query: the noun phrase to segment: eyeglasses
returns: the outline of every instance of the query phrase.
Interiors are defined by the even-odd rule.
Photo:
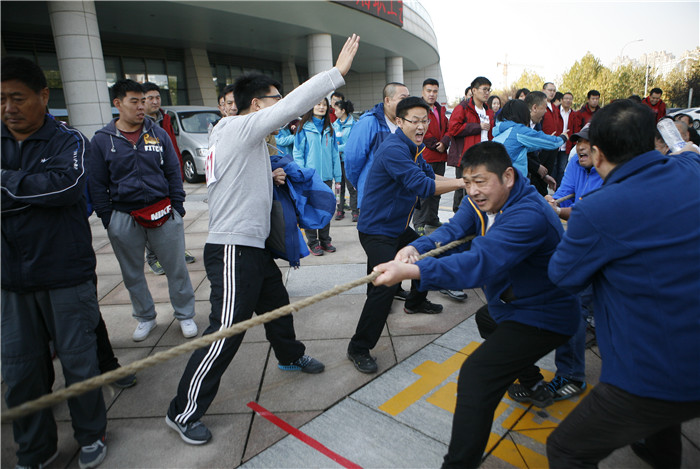
[[[401,119],[416,126],[420,124],[427,125],[429,125],[430,121],[430,119],[420,120],[414,120],[416,121],[406,119],[402,117],[401,118]]]
[[[491,88],[478,88],[478,90],[485,93],[489,93],[491,92]]]
[[[283,97],[279,94],[275,95],[273,95],[257,96],[256,99],[263,99],[267,98],[274,99],[277,101],[281,100],[282,98]]]

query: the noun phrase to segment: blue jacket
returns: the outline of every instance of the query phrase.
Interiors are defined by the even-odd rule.
[[[345,146],[351,133],[351,131],[356,122],[352,115],[348,115],[343,123],[340,119],[336,119],[333,123],[333,126],[338,144],[339,153],[340,153],[341,160],[344,159]]]
[[[89,185],[90,194],[95,212],[107,228],[113,210],[128,212],[148,206],[166,197],[170,198],[173,209],[184,216],[185,212],[184,207],[185,193],[183,187],[179,162],[170,138],[167,133],[150,119],[145,119],[141,135],[136,146],[119,133],[115,125],[117,118],[96,132],[91,142],[92,154],[88,161]]]
[[[85,163],[90,154],[90,143],[80,132],[46,116],[42,127],[23,141],[21,147],[3,122],[2,127],[2,190],[2,247],[2,288],[21,293],[75,286],[94,279],[96,263],[89,223],[86,216],[85,185],[86,178]]]
[[[295,136],[288,127],[283,127],[275,137],[277,147],[279,148],[281,154],[288,154],[292,156],[293,152]]]
[[[300,167],[307,168],[313,168],[323,181],[335,180],[338,184],[342,179],[342,172],[336,139],[330,127],[325,128],[322,136],[314,123],[310,121],[305,123],[302,129],[296,134],[295,138],[293,154],[294,160]]]
[[[607,177],[602,187],[576,203],[564,237],[549,265],[549,276],[554,283],[575,293],[593,283],[596,335],[602,358],[601,381],[618,387],[637,396],[673,401],[700,401],[700,184],[700,156],[694,153],[665,156],[655,150],[637,156],[615,168]]]
[[[421,253],[434,249],[437,243],[445,244],[469,235],[478,234],[475,239],[440,258],[427,258],[418,262],[421,277],[419,288],[423,290],[477,288],[483,286],[487,298],[489,311],[497,323],[508,320],[567,335],[574,335],[580,321],[579,305],[576,297],[554,285],[547,276],[548,263],[563,234],[562,224],[550,206],[525,179],[516,173],[517,177],[508,199],[496,217],[490,229],[486,233],[487,214],[479,210],[469,197],[464,198],[455,216],[436,231],[411,243]]]
[[[374,108],[362,115],[354,127],[350,137],[347,141],[344,151],[344,157],[346,177],[358,191],[358,208],[362,206],[364,187],[368,173],[373,161],[376,150],[391,132],[385,120],[383,103],[379,103]]]
[[[395,133],[388,136],[377,150],[364,187],[364,204],[357,227],[358,231],[368,234],[397,237],[406,230],[411,219],[412,213],[418,198],[427,198],[435,193],[435,176],[431,167],[426,163],[421,155],[425,148],[423,144],[418,147],[398,128]]]
[[[537,150],[552,150],[557,149],[562,145],[562,141],[566,141],[565,137],[547,135],[543,132],[534,130],[529,127],[522,124],[511,121],[497,121],[493,129],[494,141],[504,145],[513,163],[513,166],[527,179],[528,171],[527,153]]]
[[[568,163],[560,186],[553,195],[554,200],[571,194],[575,194],[575,198],[564,201],[560,203],[560,207],[568,207],[574,205],[576,201],[588,193],[601,187],[603,183],[602,179],[594,166],[587,170],[579,164],[578,155]]]

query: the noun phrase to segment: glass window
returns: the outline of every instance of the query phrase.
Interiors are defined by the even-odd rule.
[[[180,112],[179,115],[181,119],[183,132],[194,133],[208,133],[210,123],[211,125],[215,124],[221,117],[218,112],[208,111],[199,111],[195,112]]]
[[[36,55],[36,62],[42,69],[46,77],[49,90],[49,108],[65,108],[66,106],[65,99],[60,72],[56,55],[52,53],[46,53],[38,52]]]
[[[123,77],[122,67],[120,58],[111,56],[112,57],[105,56],[104,59],[107,82],[108,87],[110,87],[119,79]]]
[[[146,81],[146,69],[144,60],[140,58],[124,57],[122,59],[124,70],[124,77],[142,83]]]

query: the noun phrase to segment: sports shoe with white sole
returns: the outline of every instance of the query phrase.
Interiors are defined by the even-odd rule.
[[[212,434],[204,424],[200,421],[192,422],[183,425],[174,421],[166,414],[165,420],[166,424],[180,435],[181,439],[187,443],[193,445],[201,445],[207,443],[212,438]]]
[[[198,327],[193,319],[187,319],[183,320],[179,320],[182,333],[185,338],[192,338],[197,336],[198,332]]]
[[[137,327],[132,336],[133,341],[138,342],[145,340],[147,338],[151,331],[155,329],[157,325],[156,319],[154,319],[149,321],[139,322]]]
[[[104,436],[90,445],[82,446],[79,455],[79,465],[80,469],[90,469],[98,467],[105,459],[107,452],[107,448],[104,442]]]

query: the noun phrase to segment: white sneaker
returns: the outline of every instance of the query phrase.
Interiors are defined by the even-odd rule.
[[[187,319],[183,320],[180,320],[180,325],[184,338],[191,338],[196,337],[198,333],[198,329],[196,324],[193,319]]]
[[[137,327],[132,336],[133,341],[138,342],[145,340],[153,329],[156,329],[157,323],[155,319],[152,320],[143,322],[139,322]]]

